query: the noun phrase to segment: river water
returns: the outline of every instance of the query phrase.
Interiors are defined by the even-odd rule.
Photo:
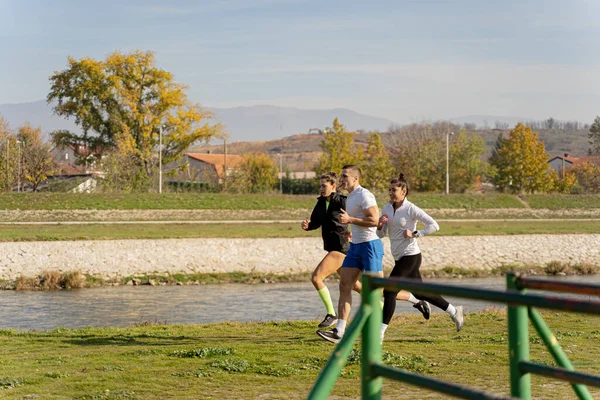
[[[147,322],[156,322],[174,324],[210,323],[228,321],[314,320],[319,321],[325,314],[323,305],[310,282],[302,283],[258,284],[231,284],[184,286],[128,286],[58,291],[21,292],[13,291],[0,291],[0,329],[12,328],[22,330],[47,330],[59,327],[73,328],[90,327],[125,327]],[[505,277],[470,279],[431,279],[426,281],[431,282],[500,290],[505,290]],[[492,307],[503,308],[505,305],[447,297],[452,304],[464,306],[467,313]],[[553,278],[569,281],[580,281],[600,284],[600,275]],[[417,313],[408,302],[397,302],[396,313]],[[334,304],[337,304],[338,291],[336,282],[330,282],[329,286]],[[360,296],[354,293],[353,302],[355,312],[360,303]],[[579,296],[590,300],[593,296]],[[433,308],[434,313],[443,311]]]

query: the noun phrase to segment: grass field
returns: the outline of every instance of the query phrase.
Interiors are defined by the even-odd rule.
[[[0,330],[0,398],[105,399],[301,399],[306,397],[324,363],[333,350],[333,346],[319,339],[314,333],[318,320],[306,322],[229,323],[206,325],[147,325],[118,329],[114,328],[58,329],[51,331],[18,332],[10,330]],[[457,334],[447,316],[436,313],[428,323],[416,315],[398,315],[388,330],[383,349],[383,359],[386,364],[445,380],[506,395],[509,389],[506,315],[504,311],[491,310],[467,315],[464,330]],[[543,312],[544,317],[577,370],[600,374],[600,318],[574,314]],[[332,399],[360,398],[360,358],[357,344],[333,391]],[[576,398],[568,384],[540,377],[532,377],[533,398],[546,399]],[[435,399],[446,398],[436,393],[385,379],[383,388],[384,398],[405,399]],[[531,359],[536,362],[555,365],[536,333],[531,333]],[[591,395],[600,396],[600,389],[590,387]]]
[[[600,208],[600,195],[528,195],[524,197],[527,203],[533,208],[542,208],[555,210],[564,209],[585,209]]]
[[[269,195],[259,194],[255,195],[209,194],[184,194],[166,193],[161,195],[148,193],[140,194],[107,194],[103,193],[85,194],[61,193],[1,193],[0,198],[0,208],[8,210],[105,210],[114,209],[118,210],[141,209],[231,209],[248,210],[313,208],[317,195],[283,195],[275,194]],[[410,199],[422,208],[431,209],[477,209],[524,208],[526,207],[515,195],[495,194],[478,195],[464,194],[452,194],[410,193]],[[600,195],[537,195],[524,197],[532,208],[600,208]],[[379,205],[384,205],[388,200],[386,193],[378,196]]]
[[[281,238],[304,237],[320,237],[320,230],[305,232],[300,228],[299,223],[233,224],[214,223],[216,224],[102,224],[68,225],[64,224],[52,225],[0,225],[0,241],[33,241],[78,240],[135,239],[191,238]],[[434,235],[439,236],[538,234],[585,234],[600,233],[600,221],[567,221],[560,223],[553,221],[538,221],[534,223],[525,221],[475,221],[461,222],[442,222],[440,231]]]
[[[182,194],[166,193],[161,195],[152,193],[112,194],[37,193],[8,194],[4,193],[0,195],[0,208],[11,210],[84,210],[88,209],[107,210],[113,209],[120,210],[143,209],[235,209],[244,210],[313,208],[317,196],[245,195],[213,194]]]

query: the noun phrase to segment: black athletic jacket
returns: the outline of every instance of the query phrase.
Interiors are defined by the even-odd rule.
[[[324,249],[329,252],[332,251],[338,251],[346,254],[349,248],[349,242],[345,235],[347,228],[347,224],[343,224],[339,222],[339,218],[340,210],[346,208],[346,197],[334,192],[331,196],[329,207],[326,210],[326,198],[322,196],[319,197],[311,215],[308,230],[313,230],[321,227],[324,244]]]

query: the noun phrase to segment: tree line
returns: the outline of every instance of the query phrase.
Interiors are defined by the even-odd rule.
[[[519,123],[506,134],[500,132],[490,158],[485,159],[485,145],[481,136],[458,125],[443,121],[394,127],[387,133],[372,132],[368,136],[366,145],[355,143],[355,133],[349,132],[337,118],[324,130],[321,145],[323,153],[314,168],[316,175],[312,188],[307,186],[295,187],[290,180],[286,185],[287,192],[300,193],[317,190],[319,175],[331,171],[339,173],[345,164],[357,164],[361,166],[364,174],[363,185],[378,193],[386,191],[390,179],[402,172],[409,180],[412,190],[430,192],[441,192],[445,190],[446,180],[446,162],[448,162],[450,192],[457,193],[486,190],[516,193],[600,193],[600,140],[600,116],[590,128],[590,154],[599,156],[565,169],[564,175],[551,168],[548,162],[550,157],[538,135],[530,126]],[[249,168],[242,168],[237,177],[245,176],[246,185],[236,186],[252,192],[276,189],[277,168],[273,160],[263,154],[247,155]],[[382,144],[384,134],[389,143],[387,147]]]

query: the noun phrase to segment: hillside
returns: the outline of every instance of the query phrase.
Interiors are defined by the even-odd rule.
[[[272,156],[279,163],[278,153],[282,155],[282,160],[283,166],[291,171],[310,171],[318,160],[322,152],[320,145],[323,137],[319,134],[299,134],[276,140],[252,142],[237,142],[229,143],[226,151],[230,154],[237,154],[242,155],[248,153],[261,152]],[[209,152],[215,154],[222,154],[224,151],[223,143],[218,145],[209,145],[197,146],[190,149],[190,152]],[[367,140],[367,133],[360,133],[355,136],[355,142],[360,145],[365,145]]]
[[[587,129],[574,130],[570,131],[541,129],[537,130],[540,140],[544,142],[547,152],[552,156],[562,155],[567,153],[573,156],[582,156],[587,154],[589,148],[588,131]],[[479,130],[476,132],[483,137],[486,144],[487,153],[490,154],[498,136],[501,132],[504,136],[508,136],[509,130],[501,130],[491,129],[489,130]]]

